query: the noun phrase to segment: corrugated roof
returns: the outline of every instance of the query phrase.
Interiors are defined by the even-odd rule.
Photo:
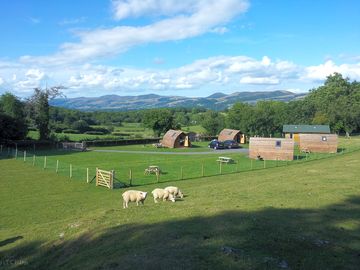
[[[330,133],[330,129],[329,125],[283,125],[283,132],[286,133],[323,133],[328,134]]]

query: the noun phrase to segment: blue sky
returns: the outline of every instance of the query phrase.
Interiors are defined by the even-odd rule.
[[[21,97],[31,95],[33,87],[62,84],[67,87],[65,94],[70,97],[79,96],[97,96],[109,94],[134,95],[153,93],[167,95],[206,96],[216,92],[289,90],[303,92],[320,85],[330,73],[339,72],[353,80],[360,80],[360,2],[356,0],[337,1],[333,0],[303,1],[288,0],[201,0],[197,1],[155,0],[101,0],[83,1],[3,0],[0,4],[0,93],[10,91]]]

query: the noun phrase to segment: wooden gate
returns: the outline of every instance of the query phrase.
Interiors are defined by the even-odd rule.
[[[113,185],[114,173],[113,169],[112,171],[99,170],[101,169],[96,168],[96,186],[102,186],[106,187],[110,189],[113,189]]]

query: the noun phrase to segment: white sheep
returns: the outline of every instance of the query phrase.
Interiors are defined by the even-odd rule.
[[[168,186],[170,187],[166,187],[165,190],[166,190],[176,198],[177,197],[183,198],[184,196],[180,189],[178,187],[172,186]]]
[[[145,198],[146,200],[147,192],[132,190],[127,190],[129,191],[125,191],[122,195],[123,199],[123,208],[128,208],[128,203],[131,202],[136,202],[137,206],[139,205],[139,202],[143,204],[145,204],[144,203]]]
[[[154,198],[154,202],[156,203],[158,202],[157,199],[163,199],[163,201],[168,200],[175,202],[175,199],[173,195],[169,193],[170,192],[163,189],[157,188],[152,191],[152,194]]]

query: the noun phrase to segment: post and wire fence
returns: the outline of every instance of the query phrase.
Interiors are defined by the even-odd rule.
[[[171,162],[164,159],[163,161],[159,160],[155,164],[148,162],[128,163],[125,161],[116,168],[104,168],[116,171],[116,180],[128,186],[133,186],[151,184],[172,181],[200,178],[219,175],[232,174],[243,172],[288,166],[336,156],[355,151],[360,150],[360,148],[350,148],[348,149],[340,148],[336,154],[324,153],[304,153],[296,150],[294,154],[294,160],[290,161],[272,160],[262,160],[250,159],[244,155],[237,154],[231,154],[229,162],[220,162],[216,159],[216,155],[211,155],[201,158],[197,161],[191,160],[184,160]],[[94,179],[96,168],[96,164],[92,164],[88,166],[81,165],[74,162],[65,162],[58,158],[57,154],[46,155],[46,150],[37,155],[33,152],[25,149],[12,148],[0,145],[0,159],[12,158],[31,166],[65,177],[72,181],[79,180],[85,183],[94,183]],[[157,167],[157,170],[146,170],[151,167]]]

